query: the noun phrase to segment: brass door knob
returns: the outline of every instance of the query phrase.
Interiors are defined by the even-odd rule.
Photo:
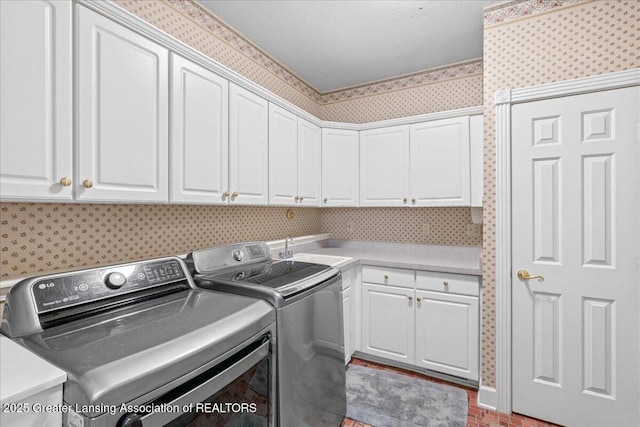
[[[61,185],[65,187],[69,186],[72,184],[72,180],[70,178],[66,177],[62,177],[59,182],[60,184]]]
[[[232,201],[239,196],[239,193],[236,191],[234,191],[231,195],[231,199]]]
[[[518,278],[521,280],[525,280],[536,279],[540,282],[544,282],[544,277],[541,275],[537,275],[531,276],[529,272],[524,269],[520,269],[517,273]]]
[[[94,187],[93,186],[93,181],[89,179],[85,179],[82,183],[83,187],[88,188]]]
[[[225,191],[222,195],[222,200],[224,200],[228,197],[229,197],[230,194],[229,191]]]

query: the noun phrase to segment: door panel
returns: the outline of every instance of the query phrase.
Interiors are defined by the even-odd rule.
[[[79,135],[78,154],[77,196],[79,200],[114,201],[145,201],[168,202],[168,53],[166,49],[100,15],[77,5],[78,17],[78,96],[79,106],[77,110]],[[82,186],[85,180],[92,181],[93,185]]]
[[[254,94],[230,82],[229,125],[229,178],[230,204],[268,205],[268,102]]]
[[[216,204],[226,204],[227,200],[222,194],[228,190],[228,84],[227,80],[179,56],[172,54],[172,137],[171,145],[172,183],[171,201],[182,202]]]
[[[358,206],[359,194],[359,135],[358,131],[322,128],[322,166],[322,207],[343,206]]]
[[[72,19],[71,2],[47,1],[0,1],[0,195],[3,199],[56,200],[72,198],[72,185],[63,186],[60,182],[62,178],[72,179],[72,48],[71,37]]]
[[[269,108],[269,204],[282,205],[295,205],[297,195],[297,171],[298,157],[297,150],[298,132],[297,116],[290,112],[270,103]]]
[[[414,315],[413,300],[414,290],[410,289],[363,283],[362,288],[362,335],[363,351],[367,353],[412,364],[414,363]]]
[[[597,426],[606,425],[635,426],[640,424],[638,397],[640,390],[639,353],[640,320],[638,314],[640,281],[637,264],[639,256],[639,154],[638,128],[640,112],[640,89],[635,87],[515,105],[512,110],[513,316],[513,411],[565,425]],[[520,279],[515,275],[520,268],[544,277],[544,281]]]
[[[299,204],[305,206],[320,206],[320,202],[321,146],[321,128],[298,117],[298,166],[297,170],[298,174],[297,195],[300,197]]]

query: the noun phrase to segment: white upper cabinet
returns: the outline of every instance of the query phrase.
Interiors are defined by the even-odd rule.
[[[4,1],[0,2],[0,198],[12,200],[70,200],[72,196],[72,49],[71,37],[72,25],[71,2],[53,1]]]
[[[482,207],[483,193],[483,115],[475,115],[469,117],[470,139],[470,157],[471,207]]]
[[[268,152],[269,102],[236,84],[230,83],[229,122],[229,204],[268,205],[268,177],[269,163]]]
[[[179,56],[171,54],[172,65],[171,158],[171,202],[183,203],[227,204],[227,197],[222,194],[228,190],[228,82],[214,73]]]
[[[320,206],[321,148],[321,128],[303,119],[298,118],[298,163],[297,170],[298,174],[297,183],[297,188],[298,204],[305,206]]]
[[[337,129],[323,128],[322,133],[322,206],[326,207],[349,206],[358,206],[359,194],[359,131]]]
[[[409,189],[409,126],[405,125],[369,130],[360,132],[360,206],[404,206],[408,205]]]
[[[297,171],[298,157],[297,153],[298,131],[297,116],[289,111],[270,103],[269,110],[269,204],[278,205],[295,205],[297,200]]]
[[[77,108],[77,163],[76,186],[78,199],[89,201],[113,201],[168,202],[168,51],[150,40],[96,13],[77,5]]]
[[[437,120],[411,125],[410,132],[411,204],[417,206],[470,206],[470,159],[469,136],[469,116],[448,119]]]

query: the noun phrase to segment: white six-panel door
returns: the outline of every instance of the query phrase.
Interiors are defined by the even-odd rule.
[[[588,426],[640,426],[639,410],[640,356],[639,287],[639,160],[640,89],[635,87],[515,105],[512,110],[513,319],[513,410],[522,413],[565,425]],[[533,276],[541,275],[545,280],[517,278],[517,270],[526,270]]]
[[[360,206],[407,206],[409,194],[409,125],[404,125],[364,131],[360,132]]]
[[[168,202],[168,50],[104,17],[77,4],[77,91],[77,171],[75,188],[78,200]]]
[[[72,159],[72,89],[71,2],[49,1],[3,1],[0,5],[0,196],[6,199],[44,200],[49,199],[72,199]]]
[[[172,53],[171,58],[172,65],[171,158],[172,177],[171,182],[171,202],[192,203],[227,204],[227,196],[222,196],[228,189],[228,84],[227,80],[194,63]]]
[[[268,149],[268,102],[262,98],[235,84],[230,82],[229,98],[229,180],[230,204],[268,205],[268,172],[269,168]]]

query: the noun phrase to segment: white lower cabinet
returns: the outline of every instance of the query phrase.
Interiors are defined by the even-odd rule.
[[[479,305],[477,297],[416,290],[415,329],[415,365],[432,370],[470,379],[478,379],[478,364],[479,344],[478,333]]]
[[[479,277],[465,275],[407,270],[403,269],[365,266],[363,270],[362,297],[362,352],[384,358],[475,381],[479,380]]]
[[[357,298],[360,288],[360,284],[359,267],[358,266],[342,271],[342,279],[343,313],[344,335],[344,342],[345,364],[349,362],[353,354],[359,347],[357,343],[359,327],[357,312],[358,303]]]
[[[414,358],[414,336],[413,289],[383,285],[362,283],[362,341],[363,352],[398,361],[413,364]]]

